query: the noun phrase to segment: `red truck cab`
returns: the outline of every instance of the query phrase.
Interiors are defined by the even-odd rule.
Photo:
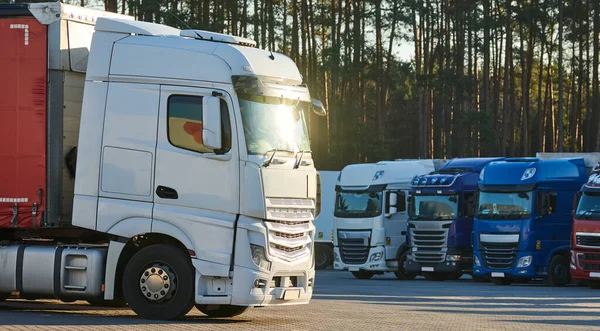
[[[594,168],[588,179],[588,182],[582,186],[580,192],[575,196],[573,214],[573,226],[571,243],[570,272],[573,280],[579,283],[586,283],[593,288],[600,288],[600,162]]]

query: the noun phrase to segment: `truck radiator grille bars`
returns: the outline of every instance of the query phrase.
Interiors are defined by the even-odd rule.
[[[369,250],[369,246],[365,246],[362,239],[339,239],[339,246],[341,258],[343,263],[350,264],[362,264],[366,262],[368,257]]]
[[[275,256],[281,259],[289,262],[304,258],[310,255],[312,247],[311,232],[312,227],[311,222],[314,218],[315,204],[313,200],[305,199],[268,198],[266,201],[267,213],[267,220],[266,224],[268,229],[269,245],[270,253]]]
[[[417,250],[413,252],[413,256],[416,262],[422,263],[422,264],[443,262],[445,258],[443,249],[447,234],[445,230],[413,230],[411,233],[411,240],[412,244]]]
[[[510,269],[513,265],[515,261],[517,253],[517,243],[488,243],[482,242],[481,244],[483,248],[483,260],[484,266],[490,269],[494,269],[501,270]]]
[[[581,235],[577,234],[576,237],[577,245],[587,247],[600,247],[600,236]]]
[[[579,253],[578,256],[578,261],[579,265],[583,270],[588,271],[600,271],[600,254],[588,253]]]
[[[370,249],[371,230],[338,230],[338,245],[340,252],[340,257],[343,263],[348,264],[362,264],[367,262],[368,256]]]

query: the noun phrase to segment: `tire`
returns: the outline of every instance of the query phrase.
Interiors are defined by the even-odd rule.
[[[179,249],[170,245],[152,245],[142,249],[130,259],[125,268],[122,281],[124,296],[131,309],[139,316],[145,319],[158,320],[172,320],[181,318],[189,312],[194,305],[194,295],[195,291],[194,270],[189,256]]]
[[[243,314],[249,307],[245,306],[225,305],[196,305],[197,309],[204,314],[210,317],[217,318],[225,318],[237,316]]]
[[[330,246],[326,245],[319,244],[315,246],[315,269],[320,270],[325,269],[332,264],[333,260],[333,251]]]
[[[355,278],[363,280],[367,280],[372,278],[374,276],[374,272],[365,271],[361,271],[355,272],[353,270],[352,274]]]
[[[547,286],[560,287],[565,286],[571,282],[571,278],[569,270],[569,262],[568,258],[564,255],[556,255],[551,258],[548,268],[548,278],[546,281]]]
[[[123,299],[111,300],[109,301],[101,299],[89,299],[91,300],[87,300],[88,304],[99,307],[118,308],[127,307],[127,302]]]
[[[406,272],[406,265],[407,255],[408,251],[404,251],[400,256],[398,260],[398,270],[394,271],[395,277],[399,280],[413,280],[417,277],[418,273],[412,273]]]
[[[507,286],[512,284],[512,280],[507,278],[491,278],[491,282],[495,285],[502,286]]]

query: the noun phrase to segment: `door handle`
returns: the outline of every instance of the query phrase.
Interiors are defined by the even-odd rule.
[[[177,191],[171,188],[163,186],[158,186],[156,190],[156,193],[158,197],[165,199],[178,199],[178,195]]]

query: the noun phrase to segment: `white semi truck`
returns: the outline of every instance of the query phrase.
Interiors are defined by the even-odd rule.
[[[319,213],[315,219],[314,224],[316,229],[315,233],[315,265],[317,270],[326,268],[333,264],[334,254],[333,255],[334,219],[334,207],[336,194],[335,189],[340,171],[318,171],[320,181],[318,194],[319,196]]]
[[[28,299],[53,298],[66,301],[125,302],[142,318],[167,320],[182,317],[194,306],[207,315],[217,317],[235,316],[252,306],[307,304],[312,296],[314,280],[314,219],[317,195],[317,173],[313,165],[306,125],[307,110],[324,115],[323,104],[311,97],[294,62],[284,55],[256,49],[253,40],[196,30],[179,30],[168,26],[136,21],[132,18],[55,3],[0,5],[0,68],[3,78],[0,96],[0,301],[15,296]]]
[[[339,270],[349,270],[357,279],[370,279],[376,274],[381,274],[393,271],[398,279],[413,279],[418,275],[405,272],[406,255],[407,251],[406,241],[407,219],[407,200],[410,183],[414,176],[429,173],[437,168],[433,160],[398,160],[366,164],[355,164],[346,166],[341,172],[336,187],[336,198],[334,210],[334,269]]]

